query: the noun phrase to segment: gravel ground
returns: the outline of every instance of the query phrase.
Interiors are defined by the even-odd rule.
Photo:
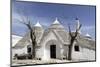
[[[34,64],[44,64],[57,63],[61,63],[70,62],[72,61],[64,60],[52,59],[50,60],[45,61],[41,60],[12,60],[12,66],[19,65]]]

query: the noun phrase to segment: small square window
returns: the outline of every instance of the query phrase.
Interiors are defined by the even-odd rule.
[[[77,45],[74,46],[75,51],[79,51],[79,46]]]
[[[28,47],[28,53],[31,53],[31,47]]]

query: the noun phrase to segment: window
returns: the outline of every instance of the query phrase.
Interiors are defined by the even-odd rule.
[[[75,51],[79,51],[79,46],[77,45],[74,46]]]
[[[28,53],[31,53],[31,47],[28,47]]]

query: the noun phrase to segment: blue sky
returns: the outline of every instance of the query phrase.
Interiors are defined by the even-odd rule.
[[[78,5],[62,4],[55,4],[45,3],[29,2],[21,2],[13,0],[12,3],[12,33],[14,34],[23,35],[21,36],[25,35],[25,34],[28,30],[26,26],[20,23],[19,24],[19,20],[21,20],[21,16],[29,16],[30,19],[33,24],[36,24],[38,20],[40,23],[40,24],[46,27],[50,26],[50,24],[52,24],[56,17],[57,17],[60,22],[66,29],[67,31],[68,24],[70,24],[72,28],[73,31],[74,28],[73,27],[75,26],[76,22],[75,23],[75,18],[78,17],[80,21],[80,22],[82,25],[81,31],[83,35],[87,34],[88,32],[94,39],[95,37],[95,6],[86,6]]]

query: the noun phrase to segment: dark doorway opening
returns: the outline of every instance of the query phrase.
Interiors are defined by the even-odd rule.
[[[79,46],[77,45],[74,46],[75,51],[79,51]]]
[[[50,45],[50,57],[52,58],[56,58],[56,45]]]

